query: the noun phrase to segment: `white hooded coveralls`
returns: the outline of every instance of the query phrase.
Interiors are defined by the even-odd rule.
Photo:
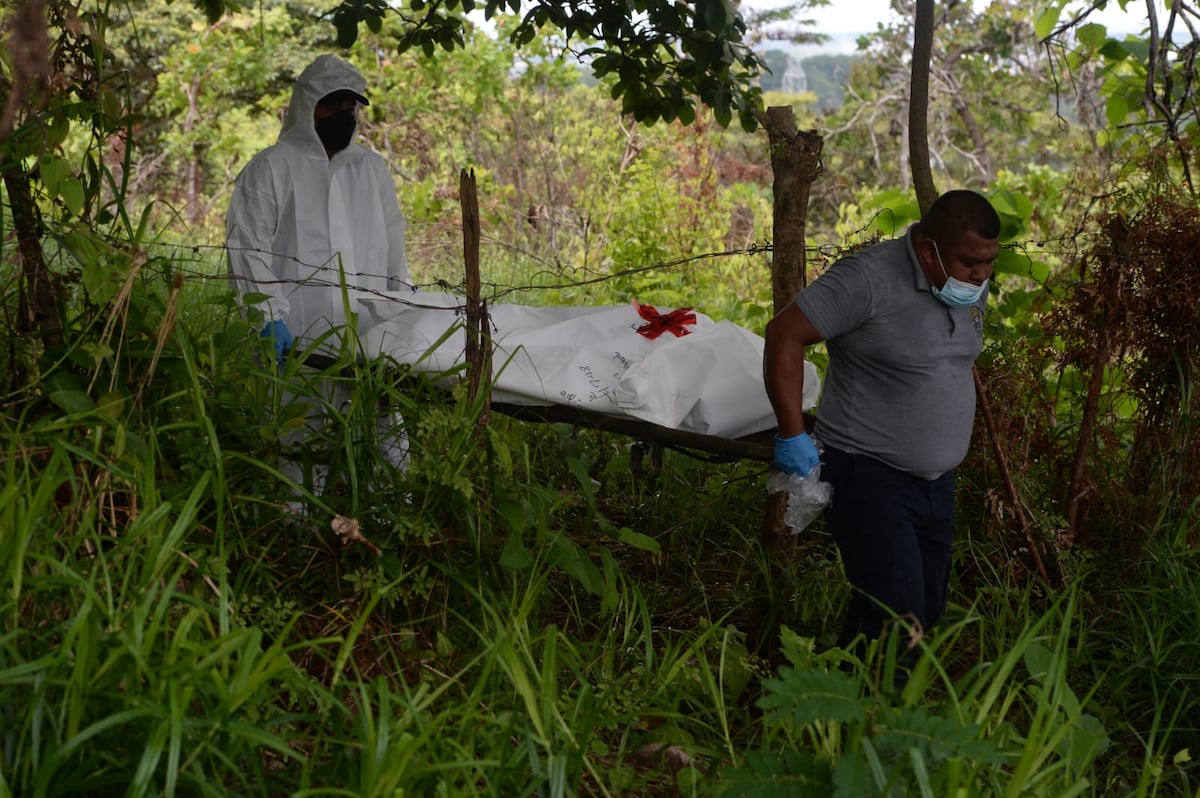
[[[358,69],[333,55],[321,55],[298,76],[278,141],[256,155],[237,176],[227,216],[227,246],[230,276],[239,295],[257,293],[269,296],[260,306],[269,319],[283,319],[299,345],[345,323],[339,268],[343,271],[352,311],[361,292],[399,290],[409,281],[405,247],[405,221],[398,204],[395,184],[382,156],[354,142],[329,158],[314,126],[314,110],[319,99],[343,88],[364,95],[366,83]]]

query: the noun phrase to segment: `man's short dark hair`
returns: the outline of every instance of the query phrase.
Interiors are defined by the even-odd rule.
[[[966,232],[973,232],[985,239],[999,239],[1001,224],[998,214],[988,199],[981,194],[970,190],[952,190],[941,194],[923,216],[921,222],[922,233],[946,245],[957,242]]]

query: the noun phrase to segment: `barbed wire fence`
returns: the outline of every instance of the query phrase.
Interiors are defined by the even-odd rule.
[[[698,273],[703,264],[726,259],[772,256],[775,247],[765,239],[747,246],[700,253],[639,265],[580,266],[565,264],[546,266],[526,273],[524,282],[483,280],[485,299],[491,304],[509,298],[588,287],[652,273]],[[201,243],[143,242],[140,246],[147,266],[160,265],[172,275],[182,275],[186,280],[228,287],[227,248],[224,244]],[[1003,245],[1002,249],[1020,254],[1031,262],[1050,258],[1066,264],[1079,254],[1091,236],[1086,232],[1074,231],[1053,237],[1021,240]],[[815,243],[806,247],[806,263],[810,274],[819,274],[840,258],[883,240],[885,236],[873,231],[874,219],[846,237],[850,243]],[[418,267],[410,285],[417,290],[410,299],[400,296],[401,292],[359,288],[358,292],[421,307],[419,291],[435,291],[465,296],[465,280],[461,278],[454,282],[442,277],[427,275]],[[291,260],[304,275],[304,284],[338,289],[341,285],[340,270],[336,260],[320,263],[309,263],[291,256],[255,250],[273,260],[280,258]],[[364,272],[358,276],[375,280],[386,280],[387,274]],[[263,287],[296,281],[280,279],[262,282]],[[421,262],[420,251],[410,251],[410,263]],[[536,265],[540,259],[531,255],[528,260]],[[491,244],[502,247],[504,243],[492,239]]]

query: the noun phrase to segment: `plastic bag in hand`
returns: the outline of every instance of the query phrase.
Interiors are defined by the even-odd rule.
[[[780,471],[773,471],[768,475],[767,488],[769,494],[783,492],[788,494],[788,500],[784,518],[785,523],[791,528],[794,534],[801,532],[818,517],[831,502],[833,490],[832,485],[819,479],[821,467],[817,465],[805,477]]]

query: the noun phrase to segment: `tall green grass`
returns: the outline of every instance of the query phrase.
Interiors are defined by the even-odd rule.
[[[277,370],[226,294],[207,286],[178,300],[159,290],[125,296],[128,340],[102,357],[83,356],[101,312],[80,322],[37,385],[5,402],[0,520],[0,794],[7,795],[819,795],[1191,795],[1195,789],[1200,573],[1194,553],[1169,546],[1151,551],[1111,585],[1084,571],[1071,590],[1013,589],[997,572],[959,595],[945,625],[920,641],[921,654],[903,692],[891,688],[903,654],[900,636],[875,645],[862,663],[830,645],[846,593],[833,545],[817,523],[786,562],[773,561],[757,541],[765,488],[761,466],[705,464],[670,452],[653,482],[630,475],[631,441],[597,432],[495,419],[481,429],[482,402],[356,357],[353,342],[321,370],[292,359]],[[412,453],[403,471],[380,455],[379,408],[397,410]],[[284,458],[331,468],[324,488],[282,477]],[[337,516],[356,519],[369,544],[340,540],[329,524]],[[288,437],[314,405],[325,422],[298,444]],[[961,553],[988,565],[992,555],[965,536]],[[343,384],[350,404],[329,403],[321,386]]]
[[[971,628],[986,625],[985,619],[973,613],[920,642],[921,655],[900,694],[891,689],[902,629],[870,647],[867,662],[846,667],[844,655],[837,652],[814,654],[812,641],[790,635],[784,648],[790,664],[766,684],[768,694],[759,702],[765,711],[766,748],[747,752],[745,764],[728,772],[728,795],[1080,795],[1093,787],[1088,777],[1095,759],[1108,743],[1103,727],[1087,712],[1069,684],[1074,601],[1069,594],[1049,612],[1019,631],[1013,644],[955,678],[944,667]]]
[[[211,477],[202,477],[180,504],[165,503],[146,477],[124,486],[129,502],[109,505],[93,487],[78,480],[71,448],[53,444],[37,458],[27,458],[11,447],[1,514],[7,523],[0,554],[9,567],[3,606],[4,634],[0,655],[0,701],[4,718],[3,775],[13,795],[47,796],[121,792],[215,795],[264,783],[270,757],[282,762],[299,758],[285,730],[298,720],[280,700],[284,676],[295,670],[282,639],[268,645],[259,630],[229,623],[228,581],[219,569],[211,570],[194,540],[198,507],[212,488]],[[59,524],[68,517],[60,503],[65,494],[74,508],[92,506],[71,514],[72,526]]]

